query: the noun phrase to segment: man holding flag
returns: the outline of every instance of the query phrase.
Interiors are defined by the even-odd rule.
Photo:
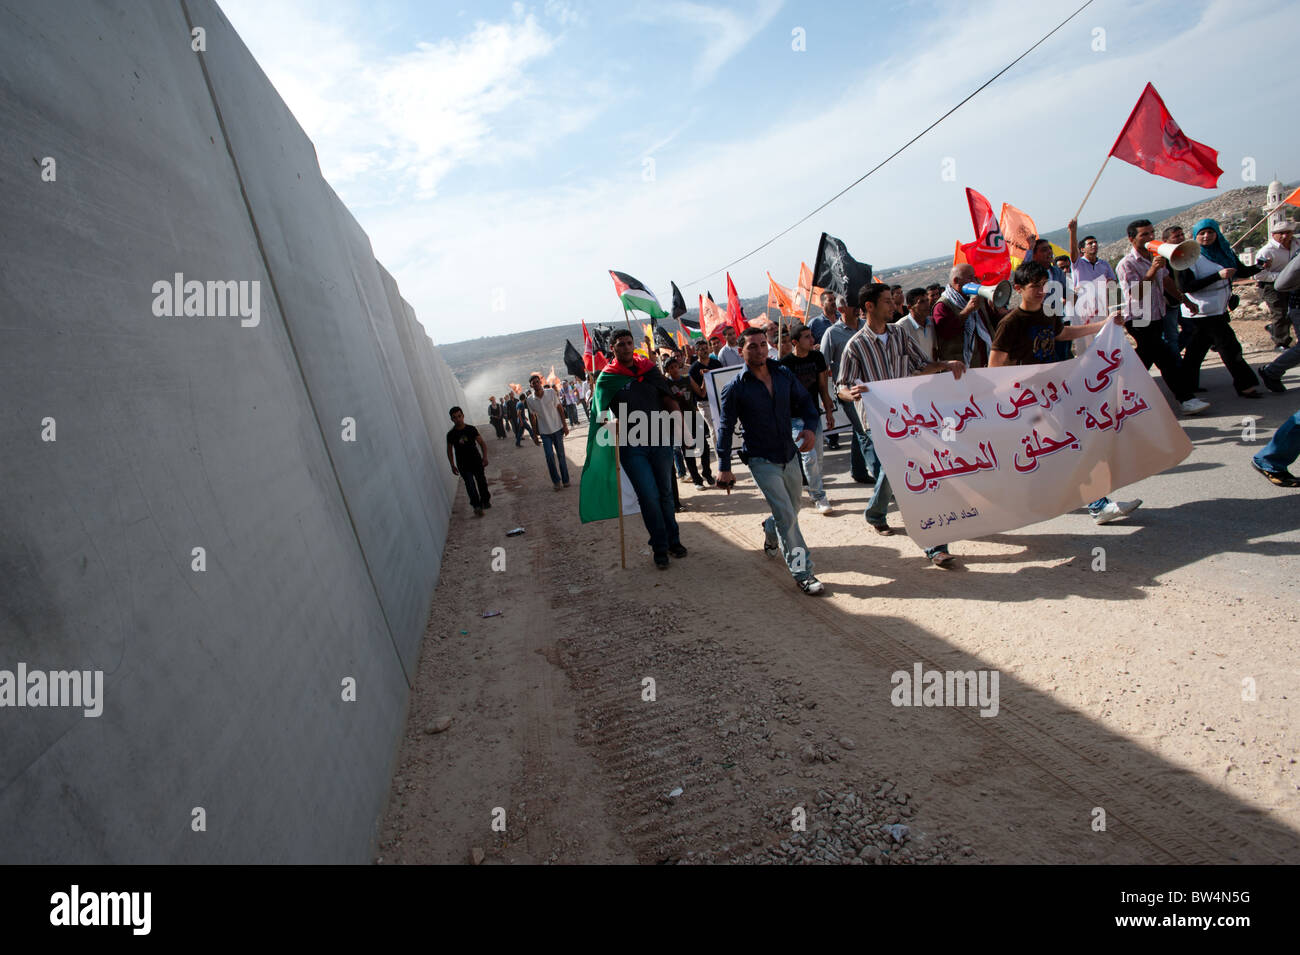
[[[679,412],[679,406],[671,396],[671,386],[653,361],[635,356],[635,342],[631,332],[623,329],[614,332],[612,343],[615,358],[596,380],[592,411],[592,422],[600,422],[609,410],[617,420],[618,451],[598,437],[604,429],[593,425],[588,434],[587,456],[580,492],[580,517],[583,523],[618,516],[618,464],[622,465],[635,490],[656,568],[668,569],[670,555],[679,559],[688,555],[681,544],[674,506],[673,442],[658,426],[664,412]]]

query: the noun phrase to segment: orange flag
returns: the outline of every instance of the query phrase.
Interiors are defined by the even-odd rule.
[[[1028,237],[1038,235],[1036,225],[1030,216],[1022,211],[1004,202],[1001,209],[999,226],[1011,256],[1013,268],[1025,259],[1028,252]]]
[[[967,259],[962,249],[962,245],[959,239],[955,241],[955,249],[953,261],[953,266],[967,263]]]
[[[729,322],[726,313],[722,312],[710,296],[701,299],[701,328],[705,338],[709,338],[723,326]]]
[[[801,262],[800,270],[792,303],[792,316],[799,318],[805,318],[808,313],[809,301],[818,302],[824,289],[812,286],[812,273],[806,263]]]
[[[1282,203],[1300,207],[1300,188],[1298,188],[1281,200]]]
[[[767,273],[769,280],[769,295],[767,303],[767,308],[775,308],[783,315],[788,317],[795,313],[790,290],[776,283],[769,273]]]

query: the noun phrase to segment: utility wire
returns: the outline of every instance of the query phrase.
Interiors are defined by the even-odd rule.
[[[1094,0],[1087,1],[1055,27],[976,89],[889,156],[849,185],[803,217],[756,248],[714,271],[686,283],[686,287],[690,287],[725,271],[770,245],[830,205],[900,154],[989,86],[1094,2]]]

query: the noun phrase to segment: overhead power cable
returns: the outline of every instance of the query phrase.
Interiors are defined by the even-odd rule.
[[[1093,3],[1094,0],[1087,1],[1036,42],[932,123],[863,175],[797,221],[746,254],[715,270],[685,284],[689,287],[704,281],[729,269],[765,248],[805,222],[837,200],[903,152],[989,86]]]

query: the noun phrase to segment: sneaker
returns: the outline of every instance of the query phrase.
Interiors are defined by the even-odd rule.
[[[832,513],[833,507],[827,499],[823,499],[816,502],[815,505],[817,512],[822,515],[827,515]]]
[[[822,583],[812,576],[799,579],[797,582],[802,592],[808,595],[818,595],[823,593],[824,587]]]
[[[941,551],[934,554],[929,558],[934,565],[942,567],[947,565],[954,559],[950,553]]]
[[[1293,475],[1286,469],[1278,471],[1268,470],[1251,458],[1251,465],[1255,470],[1266,478],[1271,484],[1281,487],[1300,487],[1300,479]]]
[[[1092,515],[1096,524],[1107,524],[1126,516],[1140,507],[1142,503],[1140,498],[1130,502],[1116,501],[1110,501],[1100,510]]]
[[[483,517],[483,510],[480,506],[480,508],[474,508],[473,513],[475,517]]]
[[[763,547],[764,555],[770,557],[779,554],[779,542],[774,538],[768,538],[765,525],[761,525],[761,529],[764,534],[764,543]]]
[[[687,549],[679,543],[678,544],[669,546],[668,553],[675,558],[685,558],[688,553]]]
[[[703,480],[697,480],[692,483],[696,489],[704,489],[705,485]]]
[[[654,553],[654,562],[656,567],[661,570],[667,569],[670,564],[668,551],[659,551]]]
[[[562,490],[562,485],[559,483],[555,483],[553,486],[554,491],[558,492]]]
[[[1210,403],[1204,400],[1193,397],[1181,403],[1181,409],[1184,414],[1191,415],[1198,414],[1206,410],[1210,407]]]
[[[562,488],[566,489],[570,488],[570,484],[569,482],[565,482],[562,484]]]
[[[1285,392],[1287,389],[1279,377],[1268,374],[1263,367],[1259,369],[1259,377],[1268,389],[1273,392],[1280,393]]]
[[[895,533],[894,529],[886,524],[887,525],[879,525],[868,523],[868,526],[874,531],[882,536],[890,536]]]

